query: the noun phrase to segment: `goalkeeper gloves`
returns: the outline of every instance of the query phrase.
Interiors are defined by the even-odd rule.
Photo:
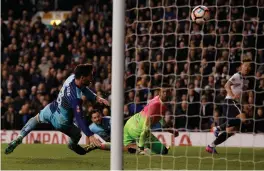
[[[136,154],[143,155],[150,155],[151,154],[151,150],[149,148],[139,147],[138,146],[136,153]]]

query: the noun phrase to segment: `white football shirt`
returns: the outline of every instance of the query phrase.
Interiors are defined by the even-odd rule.
[[[236,73],[227,81],[230,81],[232,83],[231,88],[232,93],[235,95],[240,95],[243,91],[243,87],[246,82],[246,80],[244,80],[241,74],[242,73]],[[233,99],[233,97],[232,97],[228,94],[227,93],[226,99]]]

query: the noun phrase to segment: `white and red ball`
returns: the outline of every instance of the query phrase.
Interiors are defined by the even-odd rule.
[[[209,10],[206,6],[198,5],[200,6],[196,6],[192,11],[191,16],[192,21],[196,22],[197,24],[201,24],[208,20],[209,20],[210,16]]]

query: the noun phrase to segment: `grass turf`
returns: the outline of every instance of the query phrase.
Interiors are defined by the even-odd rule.
[[[132,154],[124,153],[124,168],[129,170],[142,169],[171,169],[176,170],[181,169],[210,170],[214,169],[221,170],[253,170],[264,169],[264,148],[217,148],[219,155],[212,155],[205,152],[204,147],[176,147],[169,150],[169,155],[160,156],[156,155],[146,156],[139,156]],[[55,145],[33,144],[22,144],[12,153],[8,155],[4,155],[4,150],[7,145],[2,143],[1,152],[1,169],[6,170],[98,170],[110,170],[110,152],[108,151],[95,150],[84,156],[80,156],[69,150],[66,145]]]

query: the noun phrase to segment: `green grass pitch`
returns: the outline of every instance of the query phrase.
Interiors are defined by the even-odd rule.
[[[221,170],[257,170],[264,169],[264,148],[218,148],[219,155],[211,155],[205,152],[203,147],[176,147],[171,149],[168,155],[160,156],[156,155],[146,156],[139,156],[132,154],[124,153],[124,168],[129,170],[144,169],[172,169],[177,170],[181,169],[210,170],[214,169]],[[7,145],[2,143],[1,152],[1,169],[8,170],[98,170],[110,170],[110,152],[108,151],[95,150],[84,156],[79,156],[68,149],[66,145],[55,145],[33,144],[24,144],[19,146],[12,154],[6,155],[4,154],[4,150]]]

